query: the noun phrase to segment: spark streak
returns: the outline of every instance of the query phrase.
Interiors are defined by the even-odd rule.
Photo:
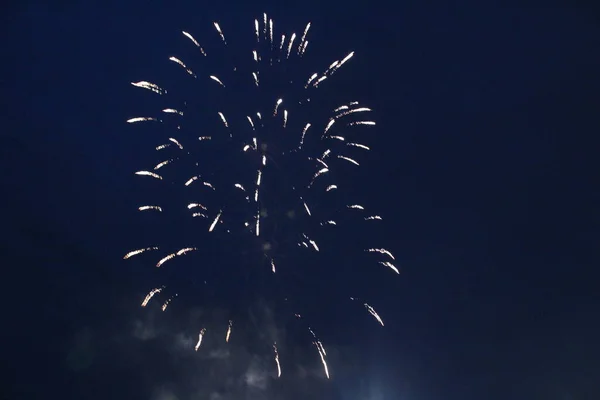
[[[146,307],[148,303],[152,298],[155,295],[159,293],[164,289],[162,288],[154,288],[156,289],[152,289],[145,297],[141,305],[142,307]]]
[[[384,326],[384,324],[381,318],[378,314],[374,309],[373,307],[366,303],[364,303],[365,308],[366,308],[371,315],[382,325],[380,326]]]
[[[148,176],[152,177],[156,179],[162,180],[163,178],[159,175],[155,173],[148,171],[139,171],[134,174],[142,176]]]
[[[206,55],[206,54],[203,49],[200,45],[192,35],[185,31],[182,31],[183,35],[184,35],[190,39],[196,46],[205,57]]]
[[[140,81],[138,82],[131,82],[132,86],[143,88],[149,90],[153,92],[161,95],[166,93],[166,90],[163,89],[157,85],[153,83],[145,81]]]
[[[199,334],[198,340],[196,345],[195,346],[195,351],[198,351],[202,343],[203,338],[206,331],[206,328],[202,328]]]
[[[280,378],[281,376],[281,366],[279,360],[279,356],[276,344],[273,345],[274,355],[274,359],[276,363],[277,369],[277,377]]]
[[[158,247],[146,247],[148,248],[144,248],[131,251],[126,254],[123,258],[123,259],[127,259],[133,256],[144,253],[144,252],[153,250],[157,250],[160,248]]]
[[[228,328],[226,334],[226,343],[230,342],[229,341],[232,329],[232,324],[233,324],[232,320],[229,320]]]
[[[158,206],[141,206],[137,209],[141,211],[150,210],[156,210],[160,212],[162,212],[162,208]]]
[[[127,120],[128,123],[133,123],[150,121],[154,121],[158,122],[159,121],[157,118],[151,117],[135,117]]]

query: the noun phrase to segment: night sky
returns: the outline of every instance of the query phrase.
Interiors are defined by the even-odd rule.
[[[599,202],[597,153],[600,122],[600,22],[594,9],[570,1],[531,7],[528,2],[462,1],[459,6],[436,0],[421,2],[311,2],[96,1],[24,2],[7,9],[2,15],[3,61],[1,69],[2,102],[3,236],[3,340],[5,367],[0,397],[8,399],[334,399],[352,400],[525,399],[572,400],[600,398]],[[122,258],[140,232],[135,209],[140,199],[133,172],[143,168],[139,133],[133,134],[124,120],[136,115],[138,95],[129,82],[164,75],[167,56],[183,41],[180,29],[208,28],[217,19],[230,36],[252,35],[252,21],[266,11],[280,28],[300,30],[310,20],[317,59],[331,62],[340,51],[357,51],[338,87],[373,107],[378,125],[369,133],[372,150],[360,173],[369,203],[387,219],[381,238],[397,255],[402,272],[396,279],[381,281],[381,274],[362,282],[375,296],[386,325],[383,329],[367,317],[351,323],[338,322],[349,312],[341,309],[337,319],[322,327],[332,352],[332,381],[324,381],[317,360],[306,368],[306,377],[293,376],[239,389],[239,377],[252,352],[239,342],[231,359],[204,359],[180,344],[191,329],[185,307],[168,315],[138,307],[152,280],[152,261],[125,263]],[[335,281],[331,297],[347,295],[334,259],[322,261]]]

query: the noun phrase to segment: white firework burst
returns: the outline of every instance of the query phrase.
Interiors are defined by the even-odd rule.
[[[350,51],[313,70],[308,56],[310,23],[299,33],[275,33],[273,21],[264,14],[253,22],[252,48],[236,54],[232,39],[217,21],[213,25],[216,35],[206,47],[190,31],[182,31],[183,39],[190,45],[187,56],[171,55],[169,60],[185,86],[173,97],[173,89],[148,81],[131,82],[133,86],[161,98],[163,106],[154,113],[132,116],[126,122],[137,125],[158,124],[157,136],[164,135],[161,142],[153,143],[157,156],[155,163],[134,173],[156,186],[160,198],[172,197],[182,201],[178,206],[194,223],[197,230],[229,241],[232,250],[248,237],[252,237],[262,255],[264,267],[276,282],[279,275],[296,276],[288,257],[279,256],[296,250],[318,254],[327,249],[326,239],[349,227],[352,220],[370,224],[383,219],[378,215],[369,214],[365,206],[348,201],[341,188],[336,176],[343,176],[360,166],[369,147],[365,130],[376,124],[370,117],[372,110],[358,101],[349,99],[334,104],[321,96],[329,82],[355,55]],[[145,246],[126,253],[125,259],[149,252],[156,254],[155,265],[162,270],[175,260],[203,250],[208,244],[195,242],[164,251],[161,245]],[[377,257],[373,262],[395,273],[400,273],[390,250],[377,247],[360,249]],[[165,294],[166,285],[151,289],[141,304],[145,307],[154,296],[165,295],[161,310],[165,311],[176,294]],[[329,373],[325,348],[312,329],[308,328],[327,377]],[[154,201],[138,205],[141,212],[167,214],[170,207]],[[372,306],[360,300],[369,314],[383,327],[383,321]],[[273,344],[277,376],[281,376],[280,350]],[[230,319],[223,337],[229,342],[234,323]],[[195,350],[200,348],[207,328],[202,327]],[[306,278],[312,281],[322,279],[317,273]],[[350,243],[343,251],[354,251]],[[298,311],[294,317],[302,319]]]

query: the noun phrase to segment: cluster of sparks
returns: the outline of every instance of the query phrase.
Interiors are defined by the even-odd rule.
[[[340,126],[344,128],[360,125],[375,125],[374,121],[366,119],[351,119],[358,115],[367,114],[373,110],[354,101],[335,107],[327,123],[320,129],[307,122],[298,134],[297,146],[290,151],[301,152],[309,134],[321,139],[323,150],[306,158],[315,165],[315,172],[305,186],[309,190],[318,180],[330,173],[331,159],[338,159],[356,166],[361,165],[356,159],[332,150],[331,143],[341,143],[347,148],[369,151],[368,145],[348,140],[336,127]],[[261,196],[261,184],[267,172],[268,157],[264,154],[258,131],[264,119],[270,117],[280,122],[281,129],[286,129],[291,115],[283,98],[274,99],[272,110],[265,112],[257,111],[244,117],[254,135],[250,140],[233,143],[242,152],[255,152],[260,160],[253,183],[232,182],[233,187],[242,193],[246,203],[255,205],[255,213],[243,221],[243,227],[257,237],[261,235],[261,213],[259,203]],[[283,33],[279,40],[275,37],[273,20],[263,14],[262,21],[255,19],[254,24],[255,43],[266,42],[271,51],[264,55],[257,50],[252,50],[252,58],[257,68],[249,77],[257,88],[261,86],[261,63],[273,64],[294,56],[304,57],[308,46],[307,36],[312,24],[307,24],[299,39],[295,33],[288,37]],[[191,212],[191,216],[207,220],[206,230],[212,232],[228,218],[227,212],[222,209],[213,209],[201,203],[189,203],[186,208]],[[342,58],[333,62],[321,73],[313,73],[300,84],[307,93],[317,89],[354,56],[353,51]],[[176,162],[178,158],[169,158],[161,161],[151,169],[134,172],[140,176],[163,181],[161,170]],[[384,257],[378,263],[398,274],[399,270],[394,264],[395,258],[389,250],[381,248],[369,248],[364,251]],[[195,247],[184,247],[174,253],[160,255],[155,265],[159,268],[174,259],[199,250]],[[326,362],[327,354],[324,346],[312,329],[308,327],[326,375],[329,379],[329,369]],[[184,182],[185,186],[200,185],[213,191],[220,189],[201,175],[193,175]],[[135,87],[147,90],[158,95],[165,95],[168,91],[151,81],[131,82]],[[317,242],[303,232],[297,245],[316,252],[321,251]],[[171,136],[167,142],[155,147],[158,152],[168,148],[184,151],[183,141]],[[366,214],[365,207],[359,204],[348,204],[346,208],[362,214],[362,219],[369,221],[381,220],[382,216]],[[152,116],[136,116],[126,121],[131,124],[152,122],[162,124],[163,118]],[[180,58],[172,56],[168,59],[180,67],[194,79],[202,79]],[[132,250],[125,255],[124,259],[150,252],[160,252],[159,245]],[[226,115],[219,110],[216,116],[229,136],[234,137]],[[151,289],[140,304],[145,308],[152,298],[164,291],[164,286]],[[182,31],[183,36],[190,40],[204,58],[208,54],[190,32]],[[273,343],[273,351],[277,377],[281,377],[282,371],[277,344]],[[141,205],[138,210],[144,212],[162,212],[163,208],[158,205]],[[361,301],[368,312],[383,327],[383,321],[371,305]],[[175,108],[165,108],[161,112],[183,118],[184,112]],[[216,21],[214,27],[223,45],[227,46],[226,36]],[[300,196],[300,201],[307,216],[313,217],[310,204]],[[228,83],[215,75],[206,76],[224,89]],[[229,343],[233,328],[233,321],[229,320],[224,340]],[[199,350],[206,333],[206,328],[201,328],[195,350]],[[328,219],[318,223],[323,226],[337,225],[336,220]],[[269,267],[273,274],[277,273],[275,260],[270,257]],[[330,184],[323,189],[328,193],[337,189],[337,184]],[[209,136],[200,136],[197,140],[210,142],[213,138]],[[162,308],[164,312],[174,296],[163,302]]]

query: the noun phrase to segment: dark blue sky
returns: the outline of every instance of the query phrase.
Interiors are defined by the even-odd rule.
[[[355,49],[349,89],[376,110],[378,125],[371,145],[376,149],[361,175],[374,177],[364,187],[372,204],[392,221],[382,235],[402,261],[402,275],[381,293],[379,311],[388,317],[385,331],[360,326],[349,342],[370,397],[358,397],[352,388],[356,381],[339,379],[327,387],[342,399],[591,399],[600,397],[600,332],[598,284],[599,247],[598,133],[600,129],[600,26],[595,11],[569,4],[539,7],[466,1],[457,6],[431,0],[424,2],[378,2],[319,5],[315,2],[280,5],[223,1],[216,6],[199,2],[67,2],[48,5],[29,3],[13,7],[3,19],[4,61],[2,68],[3,105],[2,158],[4,174],[6,273],[3,291],[10,297],[4,308],[9,321],[3,333],[15,376],[6,380],[10,398],[150,398],[164,384],[182,400],[190,398],[178,369],[187,359],[170,370],[160,341],[147,347],[131,333],[135,322],[146,317],[137,307],[149,265],[127,265],[120,260],[137,228],[129,221],[137,198],[130,173],[139,168],[136,143],[123,121],[135,111],[129,82],[162,72],[155,62],[170,54],[181,29],[205,28],[213,20],[243,22],[231,35],[251,33],[251,20],[266,10],[280,25],[299,29],[312,20],[317,51]]]

